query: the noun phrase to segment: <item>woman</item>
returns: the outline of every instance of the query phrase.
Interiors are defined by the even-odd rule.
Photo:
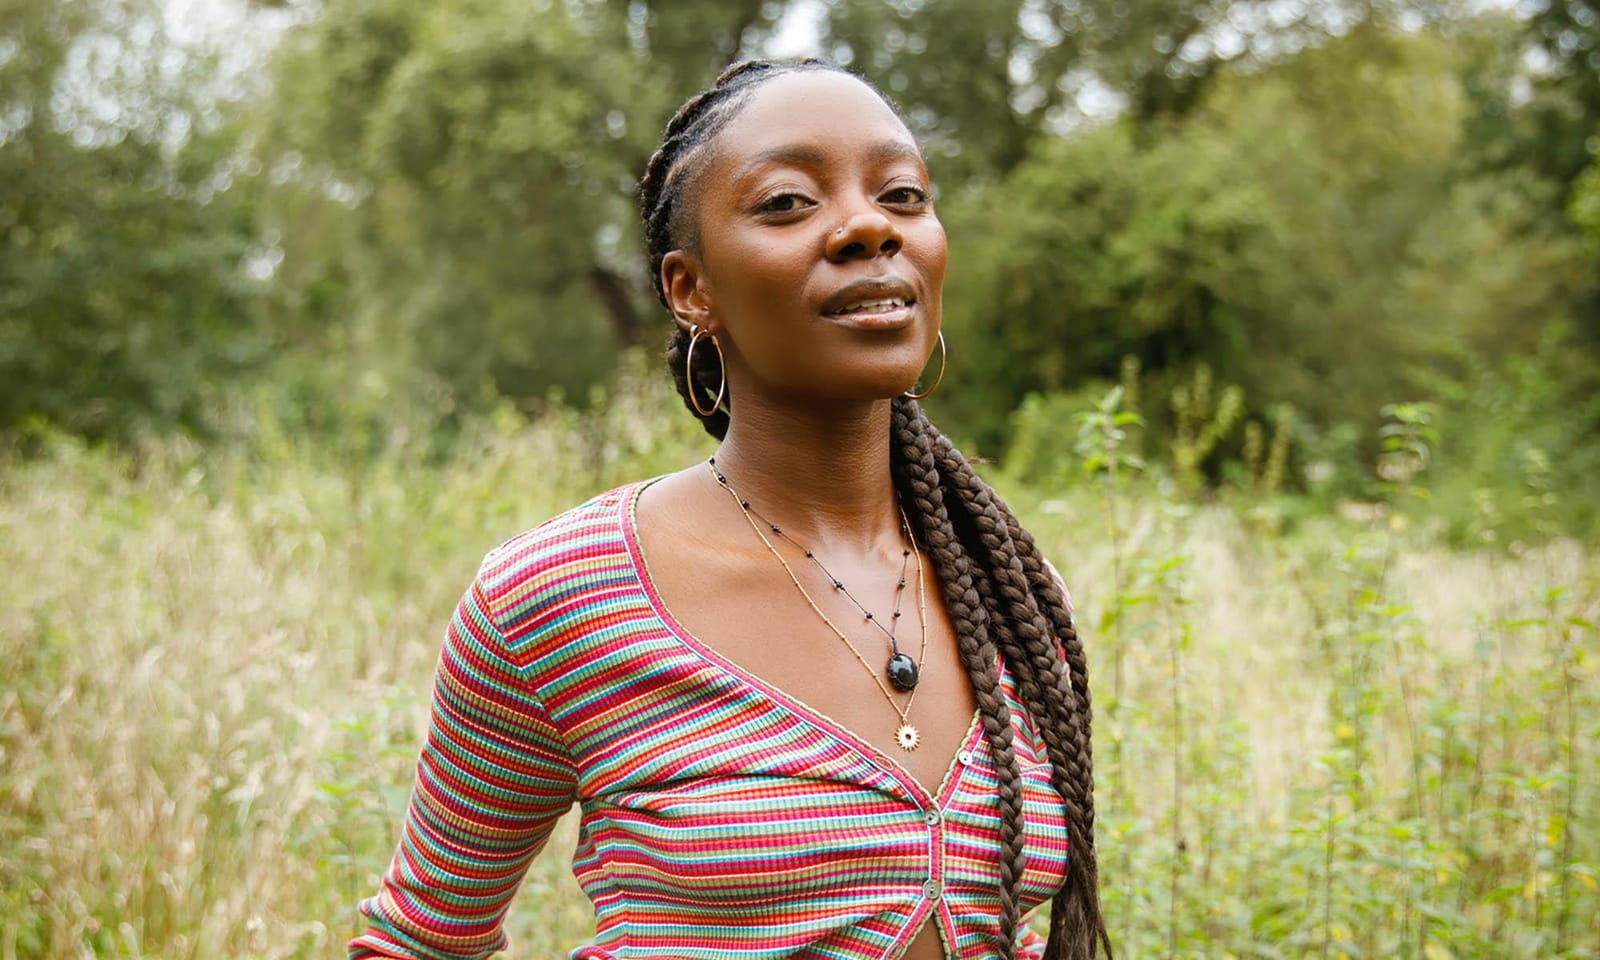
[[[678,325],[667,358],[687,405],[721,443],[711,461],[607,492],[490,553],[448,631],[429,730],[401,846],[377,896],[361,904],[371,929],[351,944],[351,957],[482,957],[505,946],[499,923],[527,865],[571,802],[583,809],[574,873],[596,905],[597,939],[573,958],[894,957],[1091,957],[1106,940],[1096,895],[1088,695],[1084,658],[1059,581],[1018,522],[905,394],[942,341],[939,326],[946,247],[922,158],[904,123],[878,92],[845,70],[813,62],[738,64],[675,114],[639,188],[656,290]],[[1053,899],[1048,942],[1024,926],[1024,911]]]

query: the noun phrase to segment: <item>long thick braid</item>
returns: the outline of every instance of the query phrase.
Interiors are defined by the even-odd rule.
[[[1016,648],[1003,650],[1019,679],[1018,690],[1031,715],[1039,722],[1052,764],[1053,784],[1067,803],[1070,852],[1068,882],[1055,899],[1047,960],[1088,960],[1099,943],[1110,957],[1111,949],[1098,906],[1096,861],[1093,843],[1092,760],[1086,666],[1082,648],[1058,585],[1048,572],[1032,538],[989,486],[979,479],[942,434],[935,441],[942,479],[970,508],[986,558],[985,567],[1005,601],[1007,618],[1015,627]]]
[[[975,581],[986,608],[992,611],[1003,610],[1010,599],[993,576],[986,555],[977,558]],[[990,628],[1001,655],[1009,664],[1017,661],[1024,648],[1020,641],[1009,617],[991,615]],[[1032,669],[1012,669],[1019,698],[1025,703],[1044,699]],[[983,539],[980,529],[969,525],[971,536],[962,539]],[[946,485],[948,498],[952,494],[959,498],[960,492]],[[946,476],[941,469],[941,481]]]
[[[934,438],[941,481],[969,510],[981,557],[979,584],[988,604],[1001,615],[990,618],[995,635],[1002,653],[1012,663],[1019,695],[1025,702],[1042,705],[1035,712],[1050,711],[1071,723],[1075,702],[1066,692],[1066,679],[1060,655],[1053,650],[1051,626],[1041,612],[1005,521],[1013,518],[1001,500],[975,474],[942,433]],[[1077,776],[1081,771],[1070,768],[1069,774]]]
[[[1047,568],[1030,532],[1023,528],[1014,515],[1007,511],[1009,533],[1017,545],[1017,555],[1021,561],[1031,589],[1036,595],[1045,599],[1043,610],[1061,641],[1072,692],[1077,699],[1077,706],[1087,724],[1091,715],[1086,655],[1076,630],[1075,621],[1055,578]]]
[[[1086,828],[1092,832],[1094,817],[1092,786],[1092,752],[1090,746],[1091,708],[1086,655],[1072,616],[1055,578],[1047,568],[1031,534],[1008,512],[1008,531],[1017,545],[1017,554],[1022,563],[1030,586],[1036,595],[1045,599],[1043,610],[1060,640],[1072,694],[1076,701],[1075,712],[1083,724],[1081,740],[1073,740],[1081,745],[1082,756],[1078,762],[1083,769],[1086,788],[1084,816]]]
[[[930,435],[935,432],[913,400],[896,399],[891,414],[893,437],[891,465],[903,502],[909,504],[907,514],[931,554],[958,640],[958,651],[969,676],[997,774],[1001,840],[999,933],[1004,958],[1012,960],[1020,910],[1016,894],[1025,861],[1020,767],[1014,749],[1010,710],[1000,690],[996,647],[991,638],[989,609],[982,598],[967,551],[946,507]]]
[[[1058,633],[1042,610],[1034,591],[1044,595],[1060,592],[1052,582],[1035,585],[1028,577],[1018,544],[1010,530],[1017,525],[1013,514],[987,484],[980,480],[948,440],[941,436],[935,445],[943,479],[969,505],[987,561],[985,566],[1006,604],[1005,614],[1015,624],[1019,647],[1009,653],[1016,661],[1019,675],[1029,678],[1029,690],[1048,690],[1051,696],[1039,699],[1047,713],[1057,715],[1073,732],[1074,740],[1087,743],[1087,701],[1071,683],[1058,644]],[[1090,771],[1073,762],[1067,770],[1077,784],[1086,782]],[[1037,549],[1030,540],[1026,544],[1037,558]],[[1073,643],[1081,650],[1073,630]]]
[[[1009,664],[1017,659],[1018,643],[1010,621],[1004,616],[996,616],[995,612],[1001,609],[997,597],[997,587],[978,556],[969,558],[969,569],[983,609],[989,611],[988,624],[995,645]],[[1009,844],[1002,829],[1001,887],[1002,917],[1015,906],[1019,921],[1001,923],[1001,937],[1009,941],[1015,938],[1016,923],[1020,921],[1020,904],[1015,904],[1015,893],[1009,885],[1020,880],[1026,869],[1026,852],[1024,843]],[[958,542],[970,544],[977,538],[977,533],[965,511],[946,508]],[[1042,699],[1030,672],[1012,671],[1019,697],[1024,704]],[[1002,816],[1008,819],[1007,800],[1014,789],[1007,775],[998,777]],[[1016,815],[1019,819],[1018,836],[1022,835],[1026,825],[1022,821],[1020,767],[1014,790],[1018,798]],[[947,494],[945,503],[959,500]],[[941,471],[939,475],[942,480],[945,474]]]
[[[1092,752],[1089,738],[1090,704],[1085,651],[1076,631],[1071,613],[1032,536],[1012,515],[1007,523],[1030,583],[1038,595],[1047,599],[1044,609],[1062,642],[1073,694],[1077,697],[1084,724],[1081,739],[1075,737],[1065,741],[1072,744],[1079,755],[1078,762],[1085,770],[1081,831],[1092,840],[1094,825],[1092,781]],[[1047,958],[1092,956],[1095,941],[1103,947],[1109,958],[1113,953],[1097,899],[1086,902],[1067,898],[1068,891],[1065,887],[1052,904],[1052,917],[1062,916],[1062,923],[1053,922]],[[1087,858],[1079,857],[1086,874],[1082,880],[1090,891],[1098,889],[1097,864],[1091,847]],[[1086,945],[1078,944],[1079,937],[1069,931],[1085,931],[1091,942]],[[1064,953],[1065,939],[1070,936],[1078,950]],[[1058,763],[1052,754],[1052,764]]]
[[[1066,804],[1065,819],[1069,834],[1069,875],[1056,902],[1082,895],[1085,876],[1078,863],[1093,842],[1077,829],[1084,779],[1061,760],[1071,753],[1058,748],[1072,738],[1065,728],[1063,714],[1070,698],[1057,692],[1064,684],[1059,654],[1025,581],[1002,516],[1009,513],[945,437],[929,425],[941,479],[947,491],[946,502],[961,506],[951,514],[963,516],[975,558],[984,573],[979,582],[987,581],[986,594],[995,611],[991,623],[1007,623],[1008,629],[995,631],[1016,683],[1019,697],[1037,723],[1051,759],[1053,782]],[[1079,929],[1067,919],[1068,909],[1052,912],[1052,937],[1059,941],[1061,932]],[[1051,960],[1090,956],[1088,943],[1077,949],[1052,949],[1044,955]],[[1019,860],[1018,873],[1026,864]]]
[[[985,575],[979,578],[986,602],[993,609],[1004,614],[991,620],[995,626],[1004,625],[1004,629],[995,629],[996,640],[1003,656],[1014,665],[1013,671],[1019,695],[1024,702],[1047,702],[1039,677],[1046,677],[1047,689],[1054,690],[1054,685],[1049,683],[1049,663],[1041,661],[1034,653],[1040,646],[1038,640],[1048,629],[1025,585],[1025,578],[1007,537],[998,537],[994,531],[999,518],[991,516],[995,506],[979,499],[953,461],[942,453],[935,458],[939,461],[941,481],[950,495],[969,507],[974,538],[981,545],[980,566]]]

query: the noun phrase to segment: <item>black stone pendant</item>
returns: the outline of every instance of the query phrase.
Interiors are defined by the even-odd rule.
[[[907,655],[902,653],[896,653],[888,661],[886,667],[886,673],[892,685],[897,689],[903,691],[910,691],[916,687],[919,679],[919,672],[915,661]]]

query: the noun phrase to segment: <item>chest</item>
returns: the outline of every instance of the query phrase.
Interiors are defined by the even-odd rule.
[[[695,590],[675,564],[653,577],[663,614],[688,640],[724,667],[778,696],[814,711],[895,762],[931,793],[945,780],[977,706],[950,620],[931,569],[907,571],[907,588],[898,592],[893,582],[874,582],[867,570],[828,571],[854,580],[853,599],[832,588],[820,571],[792,568],[804,591],[768,556],[764,566],[728,560],[715,591]],[[917,664],[917,684],[910,692],[895,687],[886,666],[896,650]],[[899,733],[906,724],[914,729],[919,742],[915,750],[904,750]]]

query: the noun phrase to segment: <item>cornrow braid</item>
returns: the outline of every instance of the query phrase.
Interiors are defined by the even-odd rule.
[[[1066,882],[1053,899],[1045,960],[1093,960],[1098,950],[1113,956],[1099,905],[1095,851],[1090,706],[1085,655],[1061,589],[1030,534],[912,399],[898,398],[891,405],[891,473],[907,517],[927,548],[956,632],[959,656],[979,707],[979,718],[995,764],[1000,821],[999,954],[1013,960],[1020,917],[1018,889],[1026,864],[1021,774],[1013,740],[1012,716],[999,683],[999,657],[1003,657],[1016,681],[1017,696],[1040,730],[1052,769],[1052,784],[1062,798],[1070,843]],[[731,66],[705,91],[688,100],[669,121],[660,146],[651,157],[638,190],[652,280],[659,299],[667,306],[660,268],[669,251],[695,247],[691,196],[705,165],[705,149],[765,80],[802,70],[849,72],[816,59],[790,63],[747,61]],[[732,402],[706,417],[693,406],[709,407],[722,376],[712,350],[695,353],[693,371],[685,368],[690,334],[676,326],[666,345],[666,358],[680,396],[712,437],[726,437]],[[874,89],[893,110],[893,101]]]
[[[810,58],[794,62],[740,61],[725,69],[708,89],[688,99],[668,121],[661,144],[651,156],[637,190],[653,287],[663,306],[668,306],[660,270],[667,253],[677,249],[693,249],[698,242],[693,217],[688,215],[692,189],[705,165],[705,148],[736,115],[759,85],[780,76],[801,72],[823,71],[854,75],[826,61]],[[690,398],[696,395],[701,408],[709,408],[716,395],[721,374],[712,350],[696,353],[692,372],[685,367],[690,335],[680,327],[675,327],[666,345],[666,359],[686,407],[700,420],[705,430],[720,441],[727,433],[728,409],[718,409],[709,416],[699,414]],[[871,87],[887,103],[894,106],[880,91]]]
[[[692,248],[696,241],[692,229],[692,217],[685,217],[685,186],[696,182],[702,148],[730,121],[755,85],[787,69],[777,64],[760,61],[744,61],[722,71],[711,87],[687,100],[668,121],[661,144],[651,156],[637,190],[654,290],[664,307],[668,305],[660,271],[666,254],[675,249]],[[695,410],[695,395],[701,408],[709,408],[716,397],[720,372],[711,350],[697,355],[694,371],[686,369],[689,334],[675,326],[666,346],[666,358],[685,405],[700,419],[707,432],[720,440],[727,433],[728,411],[716,408],[709,417]],[[823,69],[821,61],[807,61],[788,69]]]

